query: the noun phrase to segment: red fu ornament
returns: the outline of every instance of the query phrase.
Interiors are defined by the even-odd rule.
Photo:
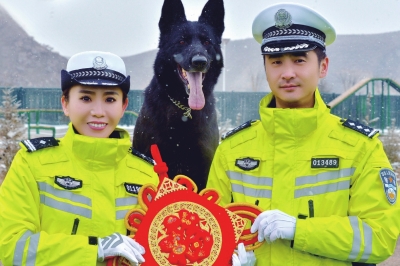
[[[261,211],[255,206],[235,204],[224,208],[218,205],[220,194],[215,189],[204,189],[197,195],[197,185],[188,177],[178,174],[173,180],[169,179],[167,174],[168,168],[162,160],[157,145],[152,145],[151,151],[156,164],[154,168],[160,178],[159,187],[148,183],[139,190],[138,201],[141,208],[133,209],[126,214],[125,221],[126,228],[132,233],[134,239],[144,247],[146,251],[144,255],[145,261],[142,265],[148,266],[159,265],[208,265],[232,265],[231,257],[239,241],[245,243],[247,251],[262,245],[256,241],[256,234],[244,235],[247,220],[253,220]],[[123,258],[115,258],[110,265],[127,265]]]

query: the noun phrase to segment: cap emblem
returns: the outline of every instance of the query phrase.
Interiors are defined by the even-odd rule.
[[[94,58],[93,63],[93,68],[97,70],[102,70],[107,68],[108,67],[106,63],[106,60],[100,56],[98,56]]]
[[[291,26],[292,24],[292,18],[289,12],[284,9],[279,9],[275,15],[275,26],[280,29],[285,29]]]

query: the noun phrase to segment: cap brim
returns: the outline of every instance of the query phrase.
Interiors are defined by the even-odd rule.
[[[317,43],[309,42],[305,41],[297,42],[278,41],[278,42],[269,43],[262,45],[261,50],[263,55],[291,53],[300,52],[305,52],[313,50],[319,46],[315,44]],[[322,47],[320,48],[324,49],[326,48]]]
[[[90,77],[84,78],[86,77],[81,77],[78,79],[72,78],[71,74],[67,71],[62,69],[61,74],[61,87],[62,91],[63,91],[70,88],[75,85],[82,84],[80,85],[90,86],[94,86],[115,87],[120,87],[122,91],[128,93],[130,88],[130,76],[127,76],[123,81],[119,82],[113,81],[115,80],[103,79]]]

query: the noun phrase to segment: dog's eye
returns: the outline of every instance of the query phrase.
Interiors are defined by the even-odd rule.
[[[208,41],[204,41],[204,45],[209,45],[211,43]]]
[[[179,43],[180,45],[184,45],[186,42],[184,40],[180,40]]]

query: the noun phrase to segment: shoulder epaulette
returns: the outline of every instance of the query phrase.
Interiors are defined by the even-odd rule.
[[[242,130],[251,126],[253,122],[255,122],[258,120],[249,120],[241,125],[227,132],[221,136],[222,141],[223,140],[233,135]]]
[[[147,162],[150,164],[155,165],[155,161],[151,158],[146,156],[138,151],[132,148],[130,148],[130,153],[135,156],[138,157]]]
[[[355,121],[348,119],[341,124],[346,127],[356,131],[364,135],[369,137],[370,138],[374,138],[372,137],[379,133],[379,131],[368,126],[362,124],[356,121]]]
[[[33,152],[42,149],[46,148],[51,147],[59,146],[58,142],[60,141],[58,140],[53,137],[40,137],[42,138],[37,138],[26,140],[22,140],[21,142],[26,148],[28,153],[29,152]]]

